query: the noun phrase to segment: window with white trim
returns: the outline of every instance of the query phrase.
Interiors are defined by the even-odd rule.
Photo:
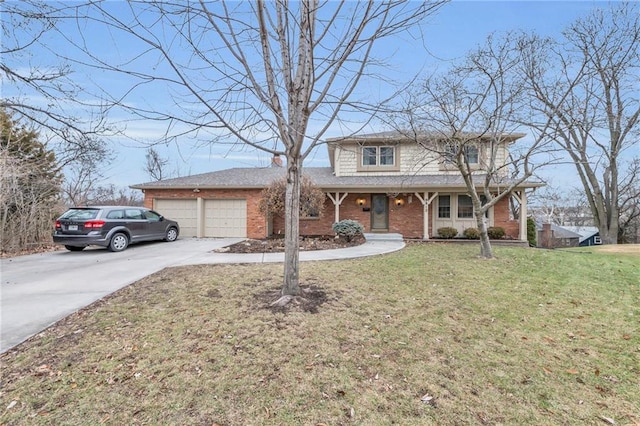
[[[397,167],[397,151],[395,146],[365,146],[361,148],[360,168],[393,168]]]
[[[458,203],[457,218],[473,218],[473,205],[471,197],[467,195],[458,195]]]
[[[443,158],[444,156],[444,163],[449,164],[456,164],[456,160],[459,149],[459,145],[454,143],[447,143],[444,147]],[[463,150],[465,157],[467,161],[470,165],[475,165],[479,163],[479,151],[477,146],[473,144],[467,144],[463,146]]]
[[[440,195],[438,198],[438,218],[451,218],[451,199],[449,195]]]
[[[472,198],[468,195],[458,195],[457,216],[459,218],[474,218],[474,212]],[[480,196],[481,205],[485,205],[487,201],[485,195]],[[489,219],[489,209],[485,213],[485,217]]]

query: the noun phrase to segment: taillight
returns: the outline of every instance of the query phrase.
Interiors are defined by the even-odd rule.
[[[56,220],[55,223],[55,228],[57,229],[61,229],[62,227],[62,226],[59,220]]]
[[[84,228],[87,229],[89,228],[94,229],[101,228],[105,223],[105,221],[100,220],[96,220],[94,221],[88,221],[84,223]]]

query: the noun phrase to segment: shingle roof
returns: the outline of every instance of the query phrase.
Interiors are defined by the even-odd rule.
[[[414,134],[410,132],[404,132],[393,130],[374,133],[355,135],[343,137],[328,138],[327,143],[344,142],[364,142],[392,140],[399,142],[411,142],[415,143],[415,139],[437,139],[441,140],[445,138],[449,138],[453,136],[445,132],[425,131],[420,131]],[[499,138],[505,141],[512,142],[525,136],[525,133],[499,133],[501,134],[491,133],[462,132],[456,135],[464,139],[483,139],[488,140],[492,138]]]
[[[592,226],[564,226],[564,228],[571,232],[577,233],[580,237],[578,242],[582,242],[585,240],[590,238],[595,235],[599,233],[599,228]]]
[[[303,174],[311,178],[315,185],[325,190],[336,189],[344,189],[383,190],[387,189],[396,191],[404,189],[445,188],[464,188],[465,184],[461,176],[452,174],[422,175],[352,176],[335,177],[330,167],[303,168]],[[195,175],[133,185],[130,187],[136,189],[181,189],[185,188],[232,189],[257,189],[265,187],[275,180],[285,176],[286,169],[279,167],[266,167],[264,168],[234,168]],[[529,182],[521,185],[523,187],[532,187],[541,186],[541,183]],[[478,183],[483,178],[479,176]],[[505,187],[509,182],[504,182]]]
[[[550,224],[550,228],[554,233],[554,238],[579,238],[582,236],[579,234],[571,231],[565,228],[555,224]],[[543,230],[543,222],[536,222],[537,230]]]

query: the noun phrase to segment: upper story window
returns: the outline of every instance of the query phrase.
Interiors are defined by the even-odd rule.
[[[459,149],[459,145],[454,143],[447,143],[444,147],[443,155],[445,164],[456,164],[456,157],[458,153]],[[467,162],[471,165],[477,165],[479,162],[479,150],[477,146],[472,144],[467,144],[462,147]]]
[[[389,146],[377,145],[375,146],[363,146],[360,150],[361,154],[358,168],[360,171],[377,170],[399,170],[398,157],[398,146]]]

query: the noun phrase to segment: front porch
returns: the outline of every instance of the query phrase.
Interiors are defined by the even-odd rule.
[[[437,190],[439,191],[409,192],[327,192],[327,200],[323,214],[328,215],[333,210],[332,223],[345,219],[356,220],[365,227],[365,232],[373,234],[382,233],[398,233],[406,239],[418,239],[429,240],[437,236],[437,229],[446,226],[456,228],[461,235],[464,229],[476,227],[472,206],[462,206],[462,197],[468,197],[465,192],[449,190]],[[511,193],[519,207],[519,219],[511,219],[509,198],[505,197],[490,209],[487,219],[488,226],[502,227],[505,231],[508,239],[526,241],[526,194],[524,190]]]

